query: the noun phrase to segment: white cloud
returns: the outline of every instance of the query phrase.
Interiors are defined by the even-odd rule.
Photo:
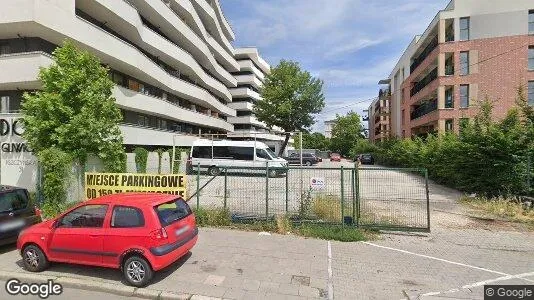
[[[369,39],[357,39],[352,42],[332,47],[329,51],[326,52],[324,56],[327,58],[341,55],[346,54],[350,54],[369,47],[380,44],[386,40],[381,38],[373,40]]]

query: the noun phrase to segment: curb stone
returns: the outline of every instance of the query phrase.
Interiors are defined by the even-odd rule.
[[[92,291],[98,291],[108,293],[112,293],[117,295],[126,296],[132,296],[136,288],[128,286],[123,286],[102,282],[92,281],[88,280],[65,277],[59,277],[55,282],[62,284],[63,286]]]

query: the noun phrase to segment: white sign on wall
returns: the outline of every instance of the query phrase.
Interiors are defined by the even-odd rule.
[[[326,185],[325,180],[325,178],[321,177],[312,177],[310,181],[310,187],[314,190],[324,190]]]
[[[0,184],[22,187],[34,192],[36,188],[37,172],[37,160],[22,138],[23,128],[19,117],[12,114],[6,115],[0,115]]]

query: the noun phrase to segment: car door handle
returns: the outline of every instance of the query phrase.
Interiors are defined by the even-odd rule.
[[[100,236],[98,235],[89,235],[89,237],[94,238],[96,238]]]

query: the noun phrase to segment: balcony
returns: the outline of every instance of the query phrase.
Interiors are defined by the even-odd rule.
[[[418,66],[425,61],[425,60],[439,44],[438,38],[436,35],[431,41],[425,48],[418,57],[414,59],[410,67],[410,73],[413,73]]]
[[[422,79],[419,82],[415,83],[412,89],[410,94],[412,97],[423,89],[429,84],[436,79],[437,79],[438,72],[438,68],[435,68],[428,74]]]
[[[438,103],[437,99],[433,99],[433,100],[423,102],[422,104],[418,106],[412,111],[411,116],[411,120],[413,120],[417,119],[437,110],[438,108]]]

